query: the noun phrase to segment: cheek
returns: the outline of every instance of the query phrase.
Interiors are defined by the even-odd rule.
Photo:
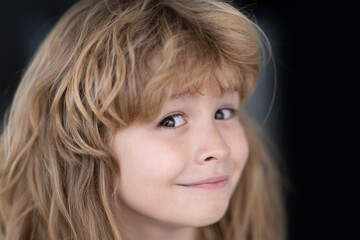
[[[249,155],[249,144],[244,132],[243,128],[240,126],[237,128],[233,128],[233,131],[229,133],[228,137],[231,150],[231,159],[232,161],[234,174],[236,179],[235,181],[237,182],[246,163]]]
[[[120,166],[120,190],[119,188],[120,193],[123,197],[138,198],[153,196],[158,192],[158,196],[163,196],[162,191],[171,186],[178,175],[180,175],[185,168],[186,164],[184,153],[186,153],[183,145],[159,139],[158,139],[142,137],[142,138],[127,139],[126,141],[121,140],[115,141],[115,154]]]
[[[127,141],[120,141],[116,142],[116,156],[120,166],[120,175],[118,192],[121,201],[127,209],[131,209],[142,216],[147,216],[158,219],[168,219],[167,214],[173,212],[173,207],[172,203],[177,199],[173,193],[172,188],[176,178],[181,175],[185,168],[187,163],[184,149],[184,145],[163,140],[159,138],[155,138],[148,139],[143,137],[136,139],[127,139]]]
[[[181,146],[177,146],[164,141],[156,141],[152,140],[151,142],[146,141],[138,143],[138,148],[127,147],[121,157],[120,155],[119,161],[123,176],[134,178],[143,178],[145,181],[147,178],[163,180],[170,180],[178,175],[184,167],[184,162],[182,155]]]

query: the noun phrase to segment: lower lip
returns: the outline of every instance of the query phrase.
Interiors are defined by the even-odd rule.
[[[191,185],[180,185],[188,188],[203,189],[209,189],[207,190],[219,189],[225,187],[227,184],[227,178],[226,180],[218,181],[219,182],[207,183]]]

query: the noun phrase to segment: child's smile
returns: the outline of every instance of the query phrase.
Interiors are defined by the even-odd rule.
[[[162,224],[180,227],[192,227],[208,225],[217,221],[224,215],[235,187],[237,184],[248,156],[248,143],[241,124],[236,113],[239,106],[239,96],[237,92],[221,96],[213,91],[205,91],[205,94],[186,95],[179,98],[169,100],[156,120],[148,124],[136,124],[118,132],[114,136],[111,147],[120,166],[119,192],[122,203],[125,207],[131,210],[134,221],[150,224]]]

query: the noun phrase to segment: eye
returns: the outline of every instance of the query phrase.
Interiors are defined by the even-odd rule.
[[[175,128],[184,125],[186,122],[183,114],[178,113],[166,117],[162,120],[160,122],[158,125],[160,127]]]
[[[220,109],[216,111],[215,115],[215,119],[221,120],[225,120],[230,118],[234,115],[235,111],[234,109],[224,108],[225,109]]]

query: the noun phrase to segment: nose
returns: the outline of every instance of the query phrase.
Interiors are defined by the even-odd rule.
[[[196,152],[196,156],[195,158],[198,163],[203,164],[207,163],[207,162],[223,160],[227,159],[231,153],[231,149],[227,143],[224,130],[219,129],[214,123],[201,128],[201,130],[197,132],[195,137],[198,138],[198,143]]]

